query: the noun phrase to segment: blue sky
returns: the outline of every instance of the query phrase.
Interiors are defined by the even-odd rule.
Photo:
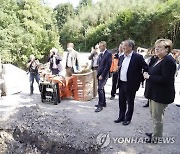
[[[72,3],[75,8],[79,3],[79,0],[44,0],[44,2],[46,2],[49,6],[54,8],[55,6],[61,3],[63,3],[67,2]],[[93,2],[96,2],[100,0],[98,0],[93,0]]]

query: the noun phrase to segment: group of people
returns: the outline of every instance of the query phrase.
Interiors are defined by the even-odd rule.
[[[68,77],[72,76],[72,74],[80,70],[79,61],[79,54],[78,52],[74,50],[74,44],[72,43],[68,43],[67,46],[68,53],[67,54],[65,70],[66,68],[66,76]],[[30,75],[29,74],[30,86],[30,95],[32,95],[34,90],[33,84],[35,79],[39,86],[40,77],[38,71],[38,69],[40,65],[39,61],[34,55],[30,55],[30,58],[27,64],[28,71]],[[53,76],[54,75],[62,75],[62,71],[63,69],[61,61],[62,61],[62,56],[61,56],[56,48],[52,48],[48,57],[47,62],[49,62],[49,68]]]
[[[164,112],[169,103],[173,103],[175,96],[175,85],[174,87],[176,68],[176,63],[174,59],[171,55],[172,45],[172,41],[168,39],[160,39],[155,42],[154,47],[154,54],[151,58],[148,65],[142,55],[135,52],[135,44],[133,40],[126,40],[122,42],[119,46],[119,52],[115,56],[119,59],[117,70],[113,73],[112,77],[113,85],[111,92],[111,100],[113,100],[115,96],[117,87],[119,88],[119,111],[118,118],[113,122],[118,123],[122,122],[123,125],[129,125],[132,119],[134,108],[134,102],[136,93],[140,87],[140,83],[145,80],[146,83],[144,95],[148,100],[150,108],[150,112],[153,120],[153,133],[145,133],[150,138],[149,142],[156,142],[158,138],[162,138],[163,132],[163,118]],[[112,55],[107,49],[106,42],[102,41],[99,44],[100,53],[98,57],[97,77],[98,83],[98,93],[99,99],[96,108],[95,112],[99,112],[103,110],[103,108],[107,106],[104,88],[105,85],[109,76],[109,72],[112,62]]]
[[[107,49],[107,45],[105,41],[102,41],[93,48],[89,57],[89,60],[92,60],[91,68],[94,72],[97,83],[98,102],[96,106],[95,112],[101,112],[103,108],[107,106],[105,92],[104,88],[109,77],[112,76],[112,81],[113,81],[110,100],[113,100],[116,95],[116,90],[119,89],[119,109],[118,118],[113,122],[117,123],[121,123],[121,121],[123,125],[128,125],[131,123],[134,110],[134,102],[136,94],[139,88],[141,83],[145,80],[146,83],[144,95],[148,100],[150,108],[150,112],[153,119],[153,133],[145,133],[151,138],[149,139],[161,138],[163,134],[163,118],[164,112],[169,103],[173,103],[175,96],[175,89],[174,85],[176,69],[176,64],[174,59],[170,54],[172,47],[172,41],[167,39],[160,39],[155,42],[154,47],[154,53],[148,65],[142,55],[138,54],[135,50],[135,44],[133,40],[128,39],[120,43],[119,47],[119,51],[114,55],[109,51]],[[66,61],[66,76],[70,76],[76,72],[80,69],[79,60],[79,53],[74,50],[74,43],[67,43],[67,49],[68,51]],[[61,62],[62,58],[58,54],[57,50],[53,48],[50,52],[50,55],[48,60],[50,63],[50,68],[53,74],[58,74],[62,69]],[[30,73],[30,94],[33,94],[33,84],[35,78],[39,84],[39,78],[37,70],[39,63],[32,54],[30,60],[27,66],[28,66]],[[110,73],[111,64],[114,59],[118,59],[118,64],[117,68]]]

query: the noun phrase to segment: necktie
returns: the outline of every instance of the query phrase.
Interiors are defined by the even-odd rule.
[[[98,65],[100,65],[102,60],[103,54],[104,53],[100,53],[100,54],[98,58]]]
[[[68,66],[68,64],[69,52],[67,53],[66,64],[66,69]]]

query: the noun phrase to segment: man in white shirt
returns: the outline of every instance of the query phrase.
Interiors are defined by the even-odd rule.
[[[147,72],[148,70],[148,66],[145,61],[142,55],[139,54],[133,51],[135,46],[135,45],[134,41],[130,40],[126,40],[125,42],[124,40],[123,47],[124,55],[121,56],[119,60],[119,115],[118,119],[113,122],[118,123],[123,122],[123,125],[129,125],[131,121],[134,109],[134,102],[136,91],[138,91],[140,84],[144,78],[143,77],[143,71]]]
[[[124,55],[124,59],[122,63],[121,70],[120,81],[128,82],[127,81],[127,73],[129,65],[132,55],[133,51],[132,51],[128,54],[125,53]]]

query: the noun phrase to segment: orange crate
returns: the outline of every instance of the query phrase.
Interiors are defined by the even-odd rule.
[[[79,74],[74,74],[72,75],[73,77],[74,94],[74,99],[76,100],[83,101],[87,101],[92,99],[93,97],[93,72],[87,72],[89,73]]]

